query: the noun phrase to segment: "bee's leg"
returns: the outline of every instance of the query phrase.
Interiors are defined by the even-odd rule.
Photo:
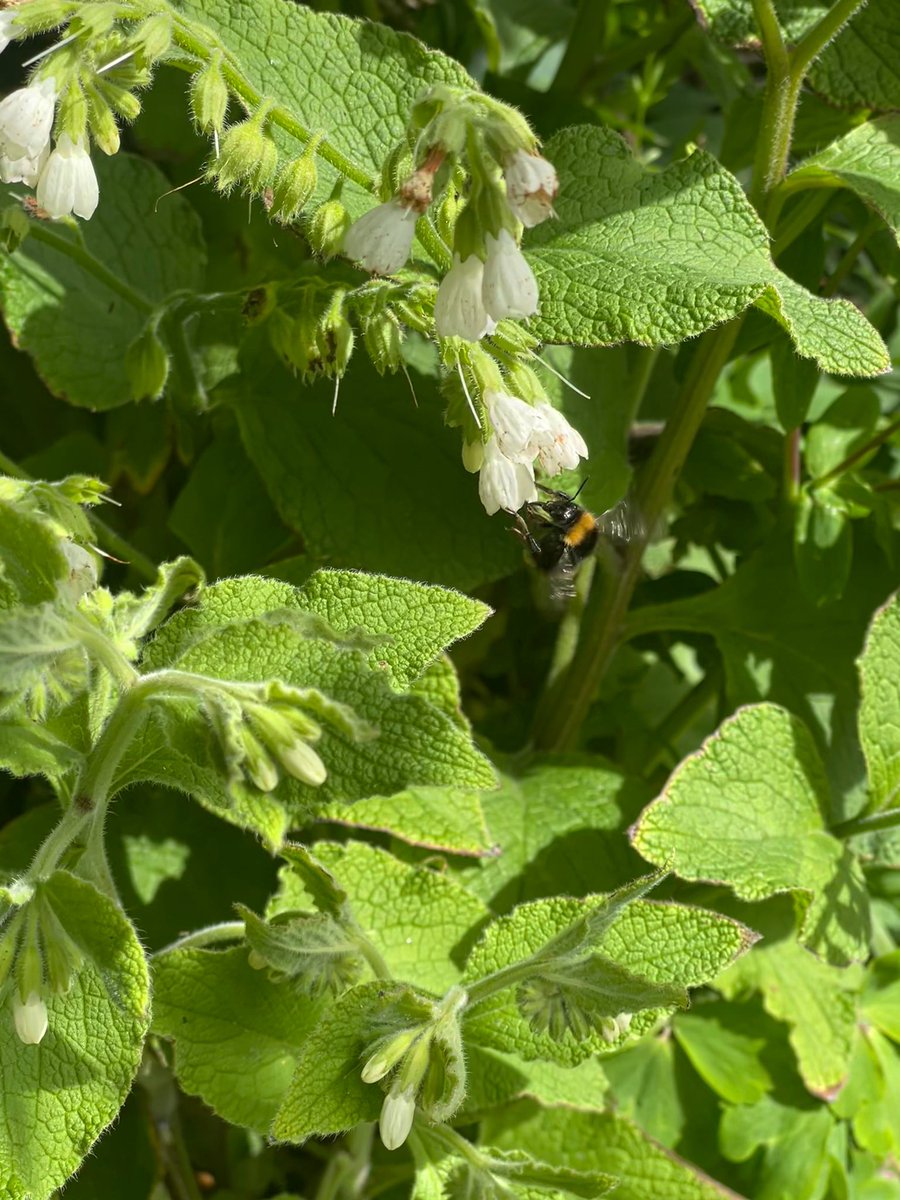
[[[515,525],[509,528],[509,531],[523,542],[532,554],[539,558],[541,551],[540,545],[530,531],[527,524],[519,513],[514,514]]]

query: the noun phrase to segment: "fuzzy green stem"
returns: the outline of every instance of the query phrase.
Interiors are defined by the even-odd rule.
[[[184,935],[155,952],[154,957],[160,957],[173,951],[188,948],[200,948],[225,942],[239,941],[243,939],[245,934],[245,926],[243,921],[229,921],[219,923],[196,930]]]
[[[148,315],[152,313],[155,307],[152,302],[113,273],[98,260],[81,244],[54,231],[41,222],[32,221],[29,227],[29,236],[66,256],[79,265],[84,271],[92,276],[138,311]]]
[[[791,75],[801,82],[815,59],[825,47],[862,6],[865,0],[837,0],[816,25],[805,34],[795,46],[791,54]]]
[[[811,490],[815,490],[838,478],[859,461],[872,451],[890,439],[900,428],[900,418],[893,421],[884,429],[860,446],[829,471],[815,479],[810,485]]]
[[[753,0],[753,7],[765,56],[767,72],[759,134],[749,199],[762,214],[766,197],[781,180],[786,171],[801,80],[796,82],[791,77],[790,60],[772,0]]]
[[[847,839],[863,834],[871,833],[894,828],[900,826],[900,808],[893,808],[878,813],[860,816],[832,826],[829,833],[840,839]]]
[[[90,813],[81,810],[73,803],[63,814],[59,822],[51,831],[38,850],[27,873],[28,879],[35,882],[47,878],[51,875],[66,852],[86,826],[90,818]]]

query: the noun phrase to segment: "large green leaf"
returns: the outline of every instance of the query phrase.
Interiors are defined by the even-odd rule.
[[[722,323],[755,303],[786,328],[801,355],[815,358],[826,371],[857,376],[876,375],[889,369],[890,358],[879,334],[848,300],[827,301],[811,294],[775,267],[770,255],[768,233],[737,180],[709,156],[699,151],[661,172],[649,172],[632,155],[619,135],[597,126],[581,126],[562,131],[548,142],[545,153],[556,165],[562,185],[557,205],[559,220],[538,226],[526,241],[541,291],[541,314],[535,327],[543,340],[605,345],[630,339],[647,345],[679,341]]]
[[[870,802],[873,808],[889,807],[896,802],[900,781],[900,599],[896,595],[873,619],[859,665],[862,692],[859,715],[859,732],[869,771]]]
[[[146,323],[148,310],[178,289],[198,289],[205,270],[205,250],[199,222],[184,195],[169,196],[157,207],[157,202],[171,184],[151,162],[120,153],[109,159],[96,154],[101,200],[96,215],[73,231],[60,224],[26,239],[14,255],[0,257],[0,301],[8,328],[20,348],[29,352],[49,389],[69,402],[92,410],[113,408],[131,401],[132,395],[124,363],[126,349]]]

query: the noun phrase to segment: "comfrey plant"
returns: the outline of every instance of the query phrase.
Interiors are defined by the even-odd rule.
[[[10,336],[0,356],[0,1068],[0,1200],[370,1200],[591,1200],[609,1193],[637,1200],[899,1200],[900,944],[896,883],[900,780],[899,425],[897,407],[900,91],[884,57],[900,37],[900,7],[892,0],[697,0],[692,6],[559,0],[551,6],[199,0],[0,0],[0,309]]]

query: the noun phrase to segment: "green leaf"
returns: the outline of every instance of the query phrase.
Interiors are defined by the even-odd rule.
[[[676,1045],[666,1029],[658,1035],[646,1037],[603,1059],[603,1069],[608,1079],[612,1102],[606,1105],[598,1104],[598,1109],[612,1108],[623,1117],[635,1122],[646,1134],[670,1148],[677,1143],[686,1123],[689,1101],[682,1096],[683,1079],[676,1075]],[[573,1106],[586,1107],[576,1102]]]
[[[896,596],[874,616],[859,663],[862,696],[859,711],[859,733],[868,768],[870,804],[873,809],[889,807],[896,799],[900,783],[900,597]]]
[[[619,770],[594,757],[590,765],[566,764],[537,760],[518,778],[504,778],[501,790],[481,797],[486,822],[500,850],[500,855],[457,867],[457,875],[496,912],[505,912],[520,902],[564,891],[571,896],[589,894],[600,877],[612,888],[633,878],[639,861],[619,834],[634,818],[651,794],[645,785],[622,774]]]
[[[852,531],[845,504],[829,489],[822,488],[803,492],[798,499],[795,510],[795,535],[794,556],[800,585],[808,599],[820,606],[830,604],[842,595],[850,572],[852,561]]]
[[[823,1099],[832,1099],[846,1079],[856,1018],[856,993],[860,980],[859,969],[832,966],[816,958],[791,937],[770,942],[766,939],[721,976],[715,985],[730,999],[749,991],[760,991],[766,1011],[778,1020],[787,1022],[790,1027],[789,1039],[796,1055],[799,1071],[808,1090]]]
[[[146,961],[135,931],[118,907],[88,884],[61,870],[40,886],[57,919],[84,956],[68,993],[47,995],[48,1030],[39,1045],[24,1045],[14,1031],[12,1012],[13,988],[6,989],[0,1023],[0,1072],[4,1081],[0,1130],[0,1193],[16,1200],[45,1200],[75,1171],[99,1135],[115,1117],[125,1099],[138,1066],[148,1021],[149,990]]]
[[[459,963],[475,931],[487,917],[487,908],[451,877],[423,867],[409,866],[380,849],[361,842],[336,843],[320,842],[315,845],[315,859],[330,872],[345,893],[356,922],[375,945],[394,979],[407,981],[421,989],[441,994],[460,979]],[[288,910],[311,907],[304,879],[288,867],[281,874],[282,889],[270,908],[270,915]]]
[[[183,556],[159,566],[156,581],[137,595],[126,591],[120,591],[114,596],[108,621],[125,653],[131,658],[136,657],[138,642],[161,624],[175,604],[188,593],[201,590],[205,582],[204,572],[193,559]]]
[[[855,387],[847,390],[834,401],[809,430],[804,440],[804,458],[808,471],[814,479],[824,475],[840,465],[846,458],[869,440],[874,433],[880,414],[879,396],[869,387]]]
[[[60,537],[42,517],[25,511],[14,503],[0,500],[0,611],[17,603],[34,605],[53,600],[57,595],[60,583],[68,575],[68,567],[60,547]]]
[[[874,959],[868,966],[865,986],[860,1002],[860,1011],[865,1019],[875,1025],[895,1042],[900,1042],[900,950]]]
[[[471,88],[474,82],[457,63],[414,39],[376,23],[298,7],[279,0],[259,0],[250,11],[235,7],[227,0],[185,0],[180,9],[188,16],[209,23],[226,48],[234,53],[252,87],[284,107],[312,133],[323,131],[329,144],[369,178],[378,177],[385,157],[399,143],[406,144],[406,129],[412,105],[422,90],[440,81]],[[319,157],[317,199],[328,197],[338,173]],[[341,199],[356,213],[372,204],[352,184],[343,190]],[[281,134],[282,144],[291,155],[299,154],[304,144]],[[308,86],[311,78],[318,80],[315,89]]]
[[[286,982],[273,982],[265,972],[250,968],[246,947],[221,952],[193,949],[175,950],[154,959],[154,1031],[175,1040],[175,1070],[182,1088],[199,1096],[227,1121],[266,1133],[287,1089],[304,1045],[322,1017],[324,1003],[312,1001]]]
[[[318,1023],[306,1038],[288,1091],[272,1125],[271,1136],[284,1141],[301,1142],[314,1135],[325,1136],[345,1131],[364,1121],[376,1121],[384,1098],[383,1090],[376,1084],[365,1084],[360,1077],[366,1052],[378,1035],[380,1016],[396,1003],[401,1005],[410,994],[398,986],[382,980],[359,985],[345,993],[325,1011]]]
[[[752,1104],[773,1087],[773,1082],[761,1059],[766,1043],[765,1039],[735,1027],[731,1018],[732,1006],[721,1004],[704,1004],[694,1012],[676,1014],[673,1020],[673,1032],[697,1072],[712,1089],[727,1102],[734,1104]]]
[[[755,900],[791,889],[812,894],[800,934],[805,942],[836,963],[865,956],[868,946],[868,907],[860,868],[850,851],[826,831],[825,819],[830,807],[827,781],[816,747],[806,727],[791,714],[770,704],[743,708],[674,772],[661,796],[647,808],[634,829],[633,844],[648,861],[667,865],[684,879],[724,882],[742,899]]]
[[[881,216],[900,242],[900,128],[900,116],[892,114],[859,125],[818,153],[803,161],[788,177],[787,187],[846,187],[852,190]]]
[[[597,1058],[588,1058],[573,1066],[538,1060],[526,1061],[517,1055],[470,1044],[467,1048],[467,1099],[461,1118],[480,1114],[489,1109],[502,1107],[517,1098],[530,1097],[546,1104],[567,1104],[581,1108],[593,1107],[599,1111],[604,1108],[608,1085],[603,1068]]]
[[[820,379],[820,374],[815,361],[798,356],[787,334],[779,334],[773,342],[770,349],[772,374],[772,385],[778,419],[784,432],[789,432],[800,427],[806,419],[813,396]]]
[[[829,1172],[827,1146],[833,1127],[833,1118],[825,1106],[809,1110],[790,1107],[767,1095],[751,1106],[741,1106],[725,1110],[720,1128],[720,1145],[725,1156],[737,1162],[746,1162],[757,1150],[762,1150],[762,1163],[758,1171],[759,1187],[754,1193],[755,1200],[777,1200],[789,1196],[793,1200],[815,1200],[823,1195]]]
[[[485,821],[480,793],[462,791],[448,787],[418,787],[399,792],[390,797],[376,796],[358,801],[350,807],[336,802],[322,807],[317,812],[318,819],[353,829],[369,829],[388,833],[412,845],[467,856],[490,856],[494,851],[494,842]],[[478,887],[471,887],[475,894],[482,895]],[[470,884],[470,880],[464,876],[463,882]]]
[[[743,445],[726,434],[702,427],[694,442],[684,468],[683,477],[688,484],[704,492],[733,499],[754,502],[770,499],[776,492],[775,482],[762,465]]]
[[[521,553],[507,531],[508,518],[489,520],[478,500],[476,480],[461,467],[459,434],[441,423],[442,402],[434,379],[413,377],[419,407],[393,376],[380,377],[359,355],[354,360],[336,414],[332,414],[333,384],[320,382],[307,389],[302,406],[292,400],[295,382],[266,345],[246,342],[242,354],[241,394],[235,410],[248,454],[263,478],[284,523],[301,534],[307,551],[315,560],[457,587],[464,591],[512,572],[521,563]]]
[[[860,376],[880,374],[889,368],[888,353],[878,333],[849,301],[827,301],[812,295],[776,268],[770,256],[768,234],[737,180],[713,159],[700,151],[660,172],[649,171],[634,159],[621,137],[598,126],[580,126],[564,130],[549,140],[545,154],[556,165],[561,181],[557,220],[529,232],[529,255],[541,289],[541,314],[535,330],[543,340],[605,345],[629,339],[647,345],[680,341],[737,315],[755,303],[785,327],[802,356],[815,358],[826,371]]]
[[[153,163],[121,152],[112,157],[97,156],[96,166],[102,202],[92,220],[70,230],[62,223],[34,230],[13,255],[0,257],[0,300],[7,326],[19,347],[33,356],[39,373],[51,392],[78,406],[93,410],[113,408],[131,401],[132,395],[124,364],[125,350],[142,329],[152,308],[175,290],[200,288],[205,270],[205,252],[199,222],[184,194],[170,195],[157,207],[158,198],[172,185]]]
[[[681,1200],[736,1200],[735,1193],[697,1168],[651,1140],[632,1122],[613,1113],[582,1112],[569,1108],[541,1108],[534,1102],[522,1101],[495,1117],[490,1116],[483,1122],[481,1135],[489,1144],[512,1148],[522,1148],[550,1163],[570,1164],[576,1161],[581,1168],[607,1172],[618,1177],[619,1184],[614,1194],[620,1200],[659,1200],[663,1197]]]
[[[52,781],[80,767],[84,757],[74,748],[56,736],[45,726],[24,717],[0,719],[0,767],[17,776],[43,775]]]
[[[674,983],[685,988],[709,981],[753,942],[750,931],[728,918],[704,910],[638,900],[621,910],[598,944],[601,955],[651,983]],[[595,897],[581,901],[558,897],[521,905],[512,914],[491,923],[467,960],[464,983],[469,983],[539,953],[547,945],[576,927],[604,904]],[[609,1043],[597,1033],[578,1041],[569,1032],[561,1042],[533,1030],[519,1012],[512,986],[471,1007],[466,1016],[466,1034],[481,1045],[517,1054],[526,1060],[545,1058],[572,1066],[591,1054],[609,1049]]]

